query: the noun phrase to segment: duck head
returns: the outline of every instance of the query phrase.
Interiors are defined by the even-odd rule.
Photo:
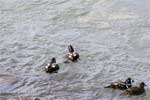
[[[125,84],[127,88],[128,88],[132,87],[132,83],[135,81],[133,80],[129,77],[129,78],[126,79]]]
[[[54,56],[51,60],[50,64],[56,63],[56,58]]]
[[[140,88],[143,88],[147,85],[143,82],[140,83]]]
[[[69,52],[72,53],[74,52],[74,49],[72,45],[69,45],[68,48]]]

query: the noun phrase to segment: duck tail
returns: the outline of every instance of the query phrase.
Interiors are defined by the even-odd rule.
[[[111,88],[111,85],[107,86],[103,88]]]

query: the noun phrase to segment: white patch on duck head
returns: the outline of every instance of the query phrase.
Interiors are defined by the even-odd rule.
[[[78,55],[74,52],[73,55],[76,56]]]
[[[50,67],[55,68],[57,66],[54,64]]]
[[[72,58],[72,55],[69,55],[69,58]]]
[[[45,66],[45,67],[47,70],[49,66]]]

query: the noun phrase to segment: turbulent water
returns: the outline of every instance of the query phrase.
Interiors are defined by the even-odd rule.
[[[17,96],[37,97],[43,100],[150,100],[150,43],[150,0],[0,0],[0,100],[16,100]],[[138,85],[143,80],[147,85],[145,94],[138,96],[121,96],[122,91],[107,89],[102,88],[112,82],[120,79],[124,80],[128,77],[132,77],[135,81],[134,86]],[[82,58],[76,63],[71,63],[67,64],[63,63],[65,55],[67,51],[67,47],[71,43]],[[50,61],[52,57],[56,57],[57,61],[60,65],[60,69],[58,73],[52,74],[45,73],[44,68]]]

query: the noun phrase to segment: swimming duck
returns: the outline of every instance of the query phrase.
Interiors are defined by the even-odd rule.
[[[127,78],[124,82],[122,81],[115,82],[110,84],[111,85],[104,87],[107,88],[111,88],[115,89],[124,90],[129,88],[132,87],[132,83],[135,81],[133,80],[129,77],[130,78]]]
[[[139,86],[140,87],[132,87],[125,90],[121,95],[140,95],[144,93],[145,92],[145,88],[144,87],[146,86],[144,82],[141,82]]]
[[[73,62],[77,61],[79,58],[79,54],[78,53],[74,51],[74,49],[72,45],[69,45],[68,48],[69,53],[66,55],[67,59]]]
[[[54,56],[51,60],[51,62],[46,66],[45,67],[45,71],[48,73],[57,73],[59,69],[59,65],[57,64],[56,63],[56,58]]]

